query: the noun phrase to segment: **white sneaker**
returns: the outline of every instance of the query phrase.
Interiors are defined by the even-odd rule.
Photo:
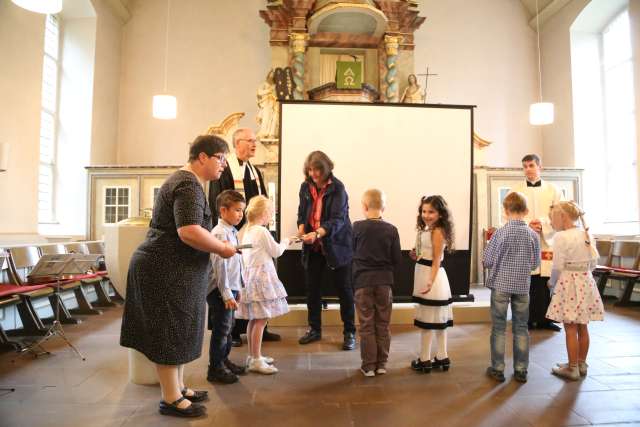
[[[578,365],[580,376],[586,376],[588,371],[588,364],[585,362],[579,362]],[[556,365],[561,368],[568,368],[570,364],[566,363],[557,363]]]
[[[557,366],[552,368],[552,373],[557,376],[574,381],[580,380],[580,375],[579,370],[577,366],[574,367],[566,366],[563,367]]]
[[[378,375],[383,375],[387,373],[387,370],[384,368],[379,368],[374,372]]]
[[[271,357],[262,355],[261,358],[263,360],[268,364],[273,364],[275,361],[275,359]]]
[[[269,375],[277,373],[278,369],[274,366],[268,364],[261,358],[257,359],[251,359],[248,369],[250,372],[254,372],[262,374]]]
[[[365,377],[373,377],[375,376],[375,372],[373,370],[365,371],[365,370],[361,368],[360,370]]]
[[[267,356],[261,356],[260,359],[264,361],[266,363],[271,365],[272,364],[275,362],[275,359],[271,357]],[[253,359],[249,354],[246,359],[245,366],[248,368],[250,364]]]

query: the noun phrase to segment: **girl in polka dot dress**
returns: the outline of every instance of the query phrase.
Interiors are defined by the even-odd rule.
[[[552,207],[550,215],[553,228],[559,232],[554,236],[553,247],[553,269],[549,284],[553,295],[546,315],[548,319],[564,323],[569,363],[560,363],[551,370],[553,374],[571,380],[577,380],[582,376],[586,376],[587,370],[586,359],[589,347],[589,335],[587,326],[590,321],[602,321],[604,312],[603,304],[591,272],[596,264],[598,254],[583,217],[584,213],[575,202],[562,201]],[[579,219],[583,229],[577,228],[575,223]]]

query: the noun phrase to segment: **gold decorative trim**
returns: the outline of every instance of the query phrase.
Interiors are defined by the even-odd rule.
[[[476,147],[480,149],[484,148],[492,144],[492,142],[484,139],[478,136],[476,132],[474,130],[473,137],[473,142]]]
[[[226,136],[229,131],[230,130],[237,125],[240,119],[246,115],[242,112],[236,112],[229,115],[224,119],[217,125],[213,125],[208,128],[205,134],[210,135],[219,135]]]

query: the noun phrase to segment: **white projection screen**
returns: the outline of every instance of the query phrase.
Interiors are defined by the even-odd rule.
[[[384,218],[399,228],[402,250],[410,250],[415,245],[417,207],[422,196],[438,194],[443,196],[449,205],[455,225],[455,249],[469,255],[471,224],[472,156],[473,106],[427,105],[286,102],[281,103],[279,207],[279,236],[284,237],[295,235],[297,227],[298,192],[303,179],[302,168],[306,156],[315,149],[325,152],[334,162],[334,175],[344,183],[349,197],[350,217],[352,222],[362,219],[361,196],[366,189],[379,188],[385,192],[387,200]],[[293,250],[300,249],[298,244]]]

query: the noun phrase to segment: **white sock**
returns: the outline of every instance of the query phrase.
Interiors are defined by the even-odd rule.
[[[421,346],[420,361],[426,361],[431,360],[431,344],[433,335],[433,331],[429,330],[421,330]]]
[[[447,333],[446,329],[442,330],[436,330],[437,349],[437,353],[436,357],[440,360],[442,360],[448,357],[447,352]]]

